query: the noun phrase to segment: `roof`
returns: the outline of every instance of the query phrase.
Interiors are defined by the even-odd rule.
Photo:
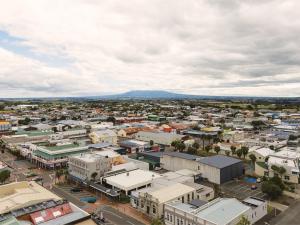
[[[0,186],[0,213],[4,213],[21,208],[34,204],[52,199],[59,200],[60,198],[56,195],[34,182],[22,181],[24,182],[18,182],[12,183],[5,185]]]
[[[214,155],[216,156],[205,157],[200,159],[199,162],[200,163],[204,164],[221,169],[237,163],[241,163],[242,161],[238,159],[231,157],[220,155]]]
[[[179,196],[181,196],[191,192],[195,189],[191,187],[180,183],[175,183],[175,184],[167,186],[158,190],[151,192],[150,193],[154,198],[158,199],[159,202],[162,203],[176,199]]]
[[[160,177],[162,176],[158,174],[150,171],[146,171],[138,169],[132,171],[123,173],[108,177],[105,178],[106,182],[111,185],[115,187],[119,188],[123,190],[130,190],[143,186],[152,182],[152,180]]]
[[[223,225],[227,224],[251,208],[243,204],[236,199],[232,198],[233,199],[217,199],[199,208],[199,212],[196,215],[202,219],[209,221],[214,224]]]
[[[162,155],[167,155],[173,157],[182,158],[187,160],[191,160],[195,161],[195,160],[200,157],[193,155],[185,153],[177,152],[164,152],[165,153]]]

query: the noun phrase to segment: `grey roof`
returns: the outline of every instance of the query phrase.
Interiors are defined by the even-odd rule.
[[[157,157],[161,158],[163,156],[164,152],[143,152],[139,153],[140,155],[151,156]]]
[[[200,159],[199,162],[200,163],[201,163],[212,166],[213,167],[220,168],[218,169],[224,168],[231,165],[242,162],[241,160],[235,158],[222,155],[214,155],[216,156],[205,157]]]
[[[176,157],[185,159],[189,160],[193,160],[194,161],[198,158],[200,157],[194,155],[178,152],[165,152],[164,155],[166,155]]]
[[[89,145],[88,147],[91,148],[95,148],[100,149],[98,148],[103,148],[111,146],[111,144],[107,142],[101,142],[103,143],[98,143]]]
[[[198,207],[200,207],[206,204],[207,202],[208,201],[204,201],[199,199],[195,199],[193,200],[188,204]]]

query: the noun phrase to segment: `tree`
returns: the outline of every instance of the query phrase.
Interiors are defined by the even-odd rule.
[[[281,166],[281,167],[278,168],[278,172],[281,178],[282,178],[285,173],[286,173],[286,169],[285,168]]]
[[[12,173],[8,170],[4,170],[0,172],[0,181],[2,184],[10,177],[10,173]]]
[[[249,220],[243,215],[240,220],[237,224],[238,225],[250,225],[251,224]]]
[[[252,163],[253,167],[254,170],[255,168],[255,163],[257,159],[255,155],[254,154],[250,154],[249,157]]]
[[[238,149],[236,152],[237,155],[240,159],[243,153],[241,149]]]
[[[116,118],[112,116],[110,116],[107,118],[107,122],[112,122],[113,124],[114,126],[116,122]]]
[[[197,152],[197,149],[196,149],[191,146],[189,146],[187,152],[189,154],[193,154],[194,156]]]
[[[267,194],[272,200],[278,198],[281,194],[282,196],[282,191],[283,191],[279,186],[274,183],[270,181],[266,181],[262,183],[262,192]]]
[[[92,180],[95,180],[96,176],[97,178],[98,173],[97,172],[93,172],[91,175]]]
[[[192,146],[194,148],[197,150],[198,150],[200,146],[199,144],[200,143],[194,142]]]
[[[183,142],[179,142],[177,146],[177,149],[181,152],[186,148],[185,144]]]
[[[214,151],[218,154],[219,153],[221,149],[220,146],[219,147],[218,145],[214,147]]]
[[[157,219],[153,219],[151,223],[151,225],[163,225],[163,223],[160,219],[156,218]]]
[[[153,146],[154,145],[154,141],[152,140],[150,140],[150,146]]]
[[[245,146],[242,146],[241,149],[242,153],[244,157],[244,159],[247,155],[249,151],[249,148]]]
[[[57,179],[59,182],[59,180],[62,175],[63,175],[63,171],[61,170],[56,170],[55,173],[55,179],[56,177],[55,184]]]
[[[233,156],[234,155],[236,154],[236,147],[232,145],[230,148]]]
[[[229,151],[225,151],[225,153],[228,157],[230,154],[230,152]]]
[[[205,150],[208,154],[211,149],[211,146],[209,145],[208,144],[205,148]]]
[[[271,145],[269,148],[272,150],[276,149],[275,148],[274,145]]]

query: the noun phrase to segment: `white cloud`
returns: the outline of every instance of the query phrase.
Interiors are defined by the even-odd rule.
[[[32,58],[28,55],[4,49],[0,50],[0,87],[0,96],[58,96],[87,95],[108,92],[119,92],[137,89],[163,89],[196,94],[294,96],[300,95],[300,45],[299,41],[300,23],[297,10],[300,6],[300,2],[292,0],[281,1],[245,0],[236,1],[198,0],[177,1],[169,0],[137,1],[89,0],[30,0],[24,1],[12,0],[8,1],[0,0],[0,29],[14,37],[23,38],[22,44],[30,47],[31,51],[41,57]],[[46,61],[50,57],[67,62],[62,66],[52,65]]]

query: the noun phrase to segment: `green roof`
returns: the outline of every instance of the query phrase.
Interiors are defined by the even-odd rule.
[[[56,151],[72,148],[76,148],[81,146],[78,144],[65,144],[67,145],[53,146],[42,146],[46,149],[52,151]]]
[[[25,131],[24,130],[16,132],[16,135],[27,135],[31,137],[36,136],[40,136],[54,134],[54,131],[50,130],[46,131]]]
[[[20,225],[20,223],[15,217],[11,217],[9,218],[4,220],[0,222],[0,225]]]

